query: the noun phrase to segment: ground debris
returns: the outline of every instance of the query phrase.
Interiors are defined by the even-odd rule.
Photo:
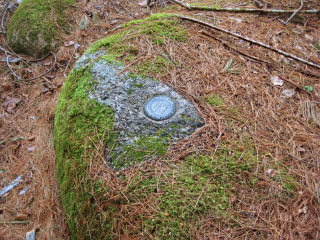
[[[7,97],[4,103],[3,102],[3,106],[6,112],[8,113],[12,113],[13,111],[22,100],[18,98],[12,97]]]
[[[31,231],[26,233],[26,240],[35,240],[36,238],[36,230],[35,229]]]
[[[303,113],[305,120],[309,121],[310,120],[311,120],[316,123],[316,124],[320,126],[320,114],[319,103],[317,103],[309,101],[306,101],[302,102]]]
[[[2,196],[13,189],[15,187],[22,182],[23,182],[22,177],[23,176],[18,176],[16,179],[11,182],[11,183],[0,190],[0,197]]]
[[[289,98],[293,96],[294,96],[295,92],[295,90],[291,89],[285,89],[281,92],[281,96],[285,98]]]
[[[272,81],[273,85],[278,86],[282,86],[284,82],[284,81],[277,76],[272,76],[271,79],[271,83]]]
[[[0,60],[2,62],[7,62],[8,61],[10,63],[17,63],[21,61],[21,58],[15,57],[11,57],[7,56],[9,57],[2,57]]]

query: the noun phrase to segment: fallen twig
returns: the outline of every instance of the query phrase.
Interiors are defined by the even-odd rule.
[[[300,9],[298,9],[289,17],[285,23],[286,25],[300,10],[301,12],[301,8],[302,9],[304,4],[304,0],[301,0],[301,4],[299,8]]]
[[[151,0],[147,0],[147,12],[149,15],[150,11]]]
[[[230,35],[241,39],[270,50],[277,53],[289,58],[293,59],[297,61],[316,68],[320,69],[320,65],[317,64],[306,60],[299,57],[278,49],[276,49],[264,43],[245,37],[241,35],[222,28],[213,25],[207,22],[197,19],[186,16],[180,15],[176,16],[184,20],[188,20],[197,23],[222,32],[226,33]]]
[[[246,2],[242,2],[244,3],[238,3],[230,5],[226,5],[222,7],[226,8],[233,8],[247,5],[249,3]]]
[[[311,70],[312,69],[304,70],[300,65],[298,69],[295,70],[297,71],[307,76],[308,76],[320,79],[320,74],[314,71],[316,71],[315,69],[313,72],[313,69]]]
[[[222,43],[223,45],[224,46],[232,51],[236,52],[254,61],[259,62],[270,65],[271,66],[275,66],[275,63],[268,62],[257,58],[253,56],[247,54],[237,49],[232,47],[225,41],[216,37],[209,33],[202,30],[199,32],[218,41]],[[306,70],[302,69],[302,67],[298,65],[299,69],[297,69],[295,70],[305,75],[317,78],[320,78],[320,75],[315,72],[311,72],[310,70]],[[296,87],[304,91],[306,91],[306,90],[302,88],[302,89],[297,86]]]
[[[185,4],[177,0],[169,0],[189,10],[196,10],[209,11],[224,12],[243,13],[272,13],[283,14],[294,13],[298,10],[294,10],[274,9],[261,9],[241,8],[227,8],[215,7],[199,6],[195,6],[187,4]],[[315,14],[320,13],[320,9],[311,9],[309,10],[299,10],[299,12],[309,14]]]
[[[224,46],[230,50],[240,54],[243,55],[243,56],[255,61],[255,62],[266,63],[264,64],[274,65],[270,62],[267,62],[257,58],[253,56],[251,56],[239,50],[232,47],[228,44],[227,43],[227,42],[221,39],[217,38],[211,34],[208,33],[202,30],[199,32],[218,41],[222,43],[223,45]]]
[[[2,51],[6,54],[14,56],[21,59],[22,61],[29,62],[37,62],[43,60],[49,56],[50,54],[51,56],[51,52],[46,55],[43,57],[36,59],[31,59],[31,60],[18,55],[19,54],[14,53],[11,49],[11,51],[7,50],[4,48],[0,46],[0,51]]]
[[[296,157],[293,155],[285,151],[283,151],[284,153],[288,155],[295,160],[302,162],[306,164],[308,164],[314,167],[320,168],[320,166],[317,165],[306,161],[297,157]]]
[[[56,64],[56,56],[52,51],[51,54],[53,55],[54,59],[53,63],[50,69],[49,69],[44,73],[38,76],[31,78],[26,79],[22,78],[18,75],[16,73],[12,68],[8,60],[9,55],[8,57],[7,51],[5,51],[6,59],[6,63],[9,69],[14,76],[18,81],[30,81],[43,77],[53,70]]]
[[[5,25],[5,21],[7,13],[8,8],[11,1],[12,0],[8,0],[4,5],[2,13],[1,22],[1,28],[2,28],[0,32],[1,33],[5,34],[6,32]]]
[[[177,4],[190,10],[192,10],[190,7],[190,5],[182,3],[182,2],[175,0],[169,0],[172,2]]]
[[[314,100],[319,101],[318,97],[313,94],[302,87],[298,84],[293,82],[293,81],[290,80],[282,77],[280,76],[278,76],[280,79],[290,84],[303,92],[307,93],[310,97],[311,96]]]
[[[0,221],[0,224],[28,224],[31,222],[29,221]]]

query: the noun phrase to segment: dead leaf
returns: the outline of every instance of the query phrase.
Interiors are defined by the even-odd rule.
[[[3,106],[6,112],[10,113],[14,112],[13,111],[22,100],[18,98],[11,97],[7,97],[4,103],[3,102]]]
[[[221,72],[223,73],[226,72],[232,67],[234,59],[232,58],[230,58]]]
[[[51,90],[45,87],[43,89],[42,87],[41,93],[44,94],[50,91]]]
[[[1,85],[1,89],[4,91],[8,91],[11,90],[12,86],[12,85],[8,83],[5,83]]]
[[[64,46],[69,47],[75,44],[75,42],[73,41],[68,41],[64,43]]]
[[[36,137],[34,136],[32,136],[28,138],[28,141],[34,141]]]
[[[14,220],[17,221],[24,221],[28,220],[28,216],[24,214],[18,214],[15,218]]]

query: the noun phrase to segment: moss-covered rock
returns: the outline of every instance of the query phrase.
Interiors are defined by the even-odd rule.
[[[64,13],[65,9],[71,4],[73,3],[73,0],[23,0],[9,21],[6,38],[9,45],[15,52],[36,57],[42,57],[49,53],[49,52],[57,43],[57,36],[60,30],[58,28],[66,25],[67,19]]]
[[[96,98],[96,89],[101,88],[113,91],[108,85],[99,85],[103,76],[113,77],[124,73],[124,69],[118,66],[137,57],[144,49],[144,45],[138,46],[141,38],[151,44],[153,48],[160,49],[169,42],[182,45],[189,37],[183,23],[173,16],[162,14],[125,24],[120,31],[95,43],[77,63],[67,79],[60,95],[55,115],[54,140],[57,158],[57,172],[62,201],[70,229],[72,239],[193,239],[195,230],[201,227],[198,223],[207,216],[215,216],[222,218],[228,216],[229,197],[234,194],[233,184],[250,183],[250,178],[246,176],[256,164],[257,160],[252,147],[244,140],[223,143],[218,150],[214,150],[201,154],[191,154],[182,161],[169,157],[159,157],[157,161],[145,162],[133,168],[115,170],[105,157],[106,151],[114,151],[120,135],[117,124],[117,109],[101,95]],[[134,139],[133,144],[125,145],[118,155],[122,159],[145,159],[151,156],[163,156],[167,151],[173,133],[182,126],[171,124],[169,131],[157,131],[152,135]],[[176,63],[159,54],[150,60],[134,61],[127,70],[135,74],[128,73],[119,79],[130,78],[134,83],[126,88],[128,96],[145,88],[141,79],[147,79],[147,77],[161,76]],[[111,65],[115,67],[105,73],[103,68]],[[182,124],[187,124],[189,120],[185,115]],[[111,70],[120,70],[114,75]],[[220,99],[209,101],[216,103]]]

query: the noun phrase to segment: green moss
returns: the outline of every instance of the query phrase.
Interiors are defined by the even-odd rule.
[[[89,100],[87,93],[93,83],[89,71],[83,70],[72,71],[66,81],[63,89],[60,95],[58,104],[55,113],[54,139],[57,161],[57,172],[63,206],[66,214],[71,233],[72,239],[89,239],[90,236],[96,239],[101,239],[101,225],[110,230],[110,224],[107,222],[101,222],[98,212],[94,203],[94,194],[93,189],[98,189],[89,179],[88,172],[89,162],[95,158],[95,151],[101,140],[106,144],[112,141],[113,114],[113,110],[105,106],[99,104],[93,100]],[[112,213],[112,208],[110,205],[110,210]]]
[[[204,6],[200,4],[193,4],[191,5],[190,6],[190,7],[194,7],[198,9],[199,10],[217,10],[221,9],[221,7],[217,5],[208,6]]]
[[[164,75],[166,74],[168,70],[172,69],[173,65],[172,62],[168,61],[169,60],[161,56],[157,56],[151,60],[142,61],[141,63],[132,67],[132,68],[134,71],[140,73],[138,74],[142,76],[159,75]]]
[[[184,162],[170,167],[172,169],[160,175],[158,174],[151,178],[147,178],[140,182],[134,189],[130,189],[128,196],[133,199],[144,200],[141,198],[149,198],[154,189],[158,189],[160,196],[154,200],[157,204],[158,211],[143,221],[143,226],[144,231],[153,232],[154,239],[190,239],[190,224],[196,223],[199,218],[205,214],[218,217],[226,217],[229,204],[229,198],[233,193],[233,183],[238,183],[249,184],[250,178],[245,177],[247,173],[251,171],[258,161],[251,149],[243,151],[234,149],[240,146],[233,146],[229,144],[223,146],[215,154],[209,155],[196,155],[186,158]],[[144,176],[138,176],[140,180]]]
[[[132,166],[151,158],[155,156],[163,156],[167,151],[169,145],[168,136],[161,136],[160,134],[157,136],[149,136],[141,137],[132,144],[123,147],[123,152],[115,155],[111,158],[113,159],[112,164],[116,169],[120,169],[124,167]]]
[[[181,21],[171,14],[154,14],[149,17],[143,19],[135,20],[129,22],[122,25],[123,30],[121,32],[111,35],[96,42],[89,48],[88,53],[92,53],[102,49],[106,49],[112,54],[122,53],[125,48],[127,42],[132,39],[139,38],[143,35],[149,36],[152,41],[156,38],[165,37],[178,41],[185,41],[187,38],[187,33],[186,29],[182,26]]]
[[[8,24],[7,37],[8,44],[12,47],[15,52],[34,56],[35,57],[40,57],[46,55],[53,47],[59,31],[57,26],[65,26],[66,22],[66,17],[64,13],[65,7],[75,2],[72,0],[23,0],[21,3],[16,11],[15,11]]]
[[[241,109],[237,106],[229,104],[226,101],[221,95],[217,94],[214,94],[210,96],[204,98],[204,101],[211,105],[214,109],[215,111],[224,116],[227,120],[232,121],[246,122],[247,120],[244,118],[242,112],[241,114]]]
[[[213,106],[220,106],[224,104],[224,99],[219,95],[214,95],[207,97],[205,100],[207,103]]]
[[[282,164],[278,163],[275,167],[274,165],[275,174],[272,178],[277,184],[281,186],[281,190],[283,190],[280,192],[281,196],[279,197],[285,197],[283,198],[291,197],[293,196],[299,187],[300,185],[298,181],[294,175],[289,173],[289,170],[284,166],[286,165]]]
[[[175,18],[175,15],[169,14],[155,14],[144,19],[134,20],[123,25],[123,30],[120,32],[107,37],[95,42],[87,52],[89,53],[93,53],[100,50],[107,50],[108,54],[102,57],[105,61],[113,62],[117,61],[122,62],[129,62],[139,55],[139,49],[135,48],[130,42],[135,40],[140,39],[144,36],[148,38],[153,45],[162,45],[167,38],[171,41],[183,42],[186,41],[188,36],[187,31],[179,19]],[[173,65],[173,63],[165,57],[161,56],[156,56],[156,57],[139,62],[130,68],[138,74],[144,76],[159,75],[157,74],[163,75],[166,69],[170,69]]]
[[[153,14],[150,16],[146,18],[142,19],[133,20],[129,22],[123,24],[122,27],[127,27],[133,25],[149,22],[148,21],[160,20],[165,19],[173,18],[177,15],[165,13],[159,13],[157,14]]]
[[[316,44],[316,48],[319,50],[320,50],[320,42]]]

